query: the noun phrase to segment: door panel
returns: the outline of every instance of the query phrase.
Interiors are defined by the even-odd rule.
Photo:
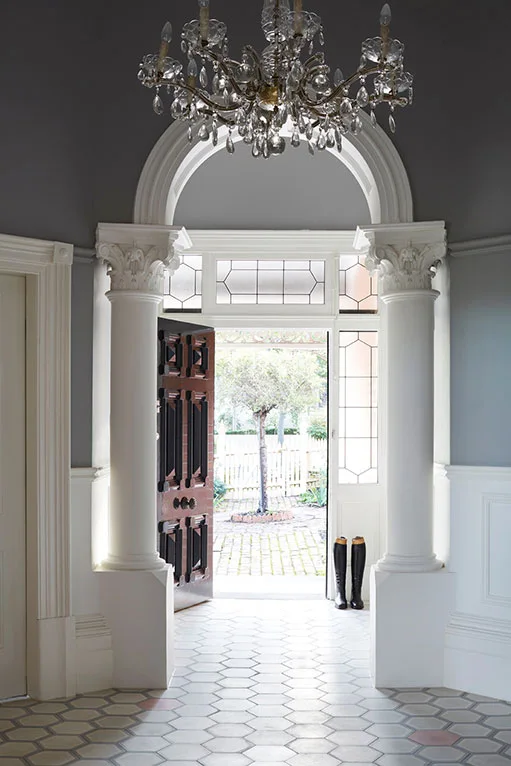
[[[161,556],[175,567],[175,609],[179,610],[212,598],[213,584],[212,572],[213,556],[213,471],[214,385],[214,331],[209,329],[160,318],[158,328],[159,360],[158,378],[159,434],[158,465],[158,527]]]
[[[26,692],[26,609],[25,576],[26,559],[25,546],[25,278],[16,276],[0,275],[0,698],[23,696]]]

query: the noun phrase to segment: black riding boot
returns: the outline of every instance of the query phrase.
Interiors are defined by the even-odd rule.
[[[342,610],[347,610],[346,587],[347,553],[347,539],[343,537],[335,539],[334,548],[334,562],[337,590],[335,600],[335,607]]]
[[[362,599],[362,584],[366,558],[366,545],[363,537],[355,537],[352,541],[351,561],[352,591],[350,605],[352,609],[360,610],[364,608],[364,603]]]

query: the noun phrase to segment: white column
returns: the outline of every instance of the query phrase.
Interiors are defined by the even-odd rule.
[[[367,251],[365,264],[371,274],[379,275],[379,293],[385,310],[386,386],[386,400],[387,426],[384,438],[387,467],[386,495],[387,503],[387,551],[378,564],[380,570],[400,572],[424,572],[439,569],[442,565],[433,553],[434,386],[434,303],[439,293],[431,288],[436,266],[445,255],[445,241],[415,243],[403,241],[402,227],[374,227],[364,232]],[[406,228],[408,237],[415,235],[411,226]],[[425,234],[419,227],[418,234]]]
[[[162,297],[164,269],[177,270],[181,258],[173,250],[177,239],[181,246],[185,239],[183,232],[170,227],[128,226],[100,224],[98,231],[98,257],[107,263],[112,286],[107,295],[111,303],[111,382],[110,449],[111,473],[108,554],[101,567],[114,570],[151,570],[163,568],[164,563],[157,553],[156,514],[156,481],[157,459],[156,444],[157,422],[156,402],[157,394],[157,316]]]
[[[387,469],[385,482],[387,539],[386,553],[371,571],[371,668],[375,686],[394,687],[436,686],[443,684],[444,633],[452,604],[453,576],[446,572],[433,549],[434,396],[434,306],[438,293],[431,288],[436,266],[445,255],[445,235],[443,223],[370,226],[358,231],[355,245],[366,252],[366,268],[379,276],[379,290],[385,322],[385,385],[386,431],[383,435]]]
[[[430,288],[399,290],[398,279],[390,280],[387,275],[382,281],[382,300],[385,305],[387,337],[387,395],[386,408],[389,415],[385,437],[387,464],[387,551],[379,564],[380,569],[392,571],[431,571],[442,567],[433,552],[433,459],[434,391],[434,302],[438,294]],[[393,248],[385,251],[390,258],[395,254],[396,268],[404,267],[407,257],[422,257],[418,251],[406,250],[395,253]]]

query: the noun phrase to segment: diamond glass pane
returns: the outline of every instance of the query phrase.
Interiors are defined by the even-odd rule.
[[[198,255],[184,255],[182,258],[182,264],[172,277],[166,271],[164,279],[164,309],[178,311],[196,311],[201,309],[202,305],[202,256]]]
[[[361,312],[370,313],[376,313],[378,308],[377,301],[377,277],[371,277],[363,264],[365,256],[350,255],[340,257],[339,272],[339,309],[341,313]]]
[[[217,265],[216,299],[217,304],[242,305],[325,305],[325,260],[286,261],[282,260],[259,260],[255,261],[233,260],[218,260]]]
[[[339,336],[339,484],[361,484],[378,483],[377,463],[377,423],[378,419],[377,402],[377,362],[378,332],[366,332],[340,331]]]

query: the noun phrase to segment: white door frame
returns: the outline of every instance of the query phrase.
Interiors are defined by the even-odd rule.
[[[339,353],[338,334],[341,330],[364,331],[378,330],[381,342],[380,314],[357,313],[339,314],[339,256],[344,255],[360,255],[353,247],[355,231],[188,230],[193,247],[185,255],[202,254],[202,309],[200,313],[183,312],[161,313],[165,318],[210,326],[216,330],[242,328],[252,330],[267,328],[311,329],[326,329],[329,333],[329,478],[327,559],[329,576],[332,571],[331,554],[335,538],[348,530],[357,529],[353,534],[365,534],[370,544],[368,564],[375,563],[384,552],[382,531],[385,519],[383,483],[385,472],[384,439],[378,438],[379,481],[369,485],[351,485],[339,484],[338,427],[339,423],[338,372]],[[216,303],[216,259],[250,260],[271,259],[286,260],[319,259],[325,262],[325,300],[323,305],[225,305]],[[379,399],[379,434],[383,433],[383,398],[380,391],[384,384],[383,375],[378,375]],[[334,598],[333,577],[327,576],[328,598]],[[359,522],[351,517],[356,508],[362,508],[363,517]],[[369,578],[365,577],[365,595],[367,599]]]
[[[368,485],[343,485],[338,482],[339,459],[338,446],[339,403],[338,390],[339,386],[338,371],[338,333],[343,330],[370,331],[375,330],[379,332],[379,339],[383,341],[379,314],[354,314],[331,317],[313,316],[307,318],[289,315],[238,315],[234,316],[183,312],[179,313],[161,313],[162,317],[177,321],[204,324],[216,330],[229,329],[244,329],[251,330],[280,328],[285,329],[323,329],[328,331],[328,341],[329,363],[328,367],[329,389],[328,407],[329,417],[327,532],[327,598],[333,599],[335,592],[331,555],[335,538],[341,534],[341,523],[347,520],[341,518],[341,500],[358,503],[362,494],[370,499],[370,503],[380,508],[377,518],[372,519],[370,530],[360,529],[370,539],[372,554],[371,564],[380,558],[384,550],[383,534],[385,515],[383,484],[385,469],[384,441],[381,437],[384,418],[382,388],[384,384],[383,375],[378,375],[378,419],[379,427],[378,454],[379,478],[377,483]],[[365,585],[365,598],[368,598],[368,576]]]
[[[66,672],[69,661],[70,608],[69,493],[70,455],[70,313],[72,246],[68,244],[0,235],[0,273],[23,275],[26,279],[27,396],[27,690],[29,695],[37,699],[65,696],[67,692]]]

